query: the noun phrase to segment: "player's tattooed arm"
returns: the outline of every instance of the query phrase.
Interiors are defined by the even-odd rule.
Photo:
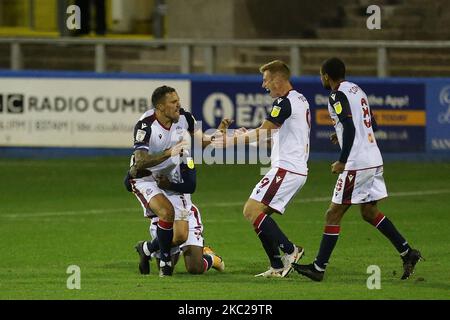
[[[187,148],[187,142],[183,140],[172,147],[163,151],[158,153],[150,154],[145,150],[135,150],[134,155],[134,163],[130,169],[130,175],[134,178],[138,176],[138,172],[142,171],[157,165],[163,162],[169,158],[173,156],[180,155],[183,153],[183,149]]]
[[[134,167],[135,165],[136,169],[141,170],[158,165],[170,157],[170,149],[167,149],[162,152],[157,153],[153,154],[149,154],[146,150],[137,150],[134,152],[135,162]]]

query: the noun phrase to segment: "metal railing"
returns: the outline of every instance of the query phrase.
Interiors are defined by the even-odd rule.
[[[64,37],[54,39],[34,38],[0,38],[0,43],[10,44],[10,69],[15,70],[21,70],[23,66],[23,57],[21,48],[22,44],[32,44],[55,45],[59,44],[74,45],[91,45],[95,47],[95,71],[99,73],[106,72],[106,46],[131,46],[154,47],[168,46],[179,47],[180,53],[179,70],[180,74],[187,74],[192,71],[193,48],[203,48],[204,59],[205,63],[204,74],[215,74],[217,48],[222,47],[241,48],[246,47],[271,48],[276,47],[289,48],[290,66],[294,76],[300,75],[302,70],[301,50],[305,48],[366,48],[376,50],[377,54],[377,77],[384,77],[388,75],[388,60],[387,49],[394,48],[417,49],[437,49],[450,48],[450,41],[411,41],[351,40],[287,40],[273,39],[259,40],[255,39],[243,40],[221,40],[205,39],[201,40],[187,39],[143,40],[103,39],[85,39]]]

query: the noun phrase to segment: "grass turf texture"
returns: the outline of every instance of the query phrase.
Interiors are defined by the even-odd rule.
[[[159,278],[153,260],[151,276],[138,275],[138,257],[133,247],[137,241],[148,237],[148,221],[142,217],[142,211],[135,197],[125,191],[121,182],[129,160],[123,156],[94,159],[36,160],[0,160],[1,185],[0,190],[0,299],[276,299],[448,299],[450,284],[448,267],[450,260],[449,221],[450,165],[442,163],[386,163],[385,176],[390,197],[379,206],[414,247],[419,248],[427,261],[418,263],[415,274],[407,281],[400,281],[402,270],[400,258],[388,240],[370,225],[361,219],[357,207],[351,208],[344,218],[341,234],[323,282],[315,283],[293,272],[288,279],[254,279],[254,274],[267,270],[268,261],[252,227],[242,216],[242,208],[254,185],[258,182],[260,166],[236,165],[198,166],[198,187],[193,199],[201,210],[204,226],[206,243],[225,259],[226,270],[223,274],[212,270],[203,275],[188,275],[181,258],[173,277]],[[276,221],[292,241],[306,248],[306,255],[301,262],[308,263],[314,259],[320,243],[324,222],[324,215],[337,177],[330,173],[329,162],[310,162],[310,171],[307,183],[288,208],[283,217],[275,216]],[[81,269],[81,290],[69,290],[66,286],[67,277],[66,270],[69,265],[78,265]],[[378,265],[381,270],[381,290],[369,290],[366,286],[368,265]]]

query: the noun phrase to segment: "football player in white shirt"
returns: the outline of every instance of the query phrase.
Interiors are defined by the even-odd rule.
[[[270,261],[270,266],[268,270],[255,276],[264,277],[286,277],[292,269],[291,263],[296,262],[302,257],[304,250],[290,241],[271,217],[274,212],[283,214],[287,205],[305,184],[308,172],[307,163],[309,152],[310,124],[310,114],[309,105],[305,97],[294,89],[290,82],[290,71],[287,65],[279,60],[275,60],[260,67],[263,78],[262,87],[268,91],[271,97],[275,98],[271,112],[259,128],[249,131],[240,131],[231,139],[226,139],[225,146],[231,146],[241,142],[248,143],[259,141],[260,136],[269,133],[272,139],[271,170],[258,182],[246,203],[243,210],[244,217],[252,224]],[[212,144],[220,147],[220,142],[216,139]],[[284,255],[280,255],[279,248],[283,251]]]
[[[323,63],[320,72],[321,80],[324,88],[332,90],[329,96],[328,109],[337,134],[331,136],[332,143],[339,143],[341,150],[340,159],[331,165],[331,172],[339,175],[334,191],[331,203],[326,213],[326,223],[318,254],[314,262],[308,265],[293,264],[295,270],[301,274],[315,281],[321,281],[324,276],[325,269],[339,236],[341,219],[352,204],[360,204],[360,211],[363,219],[377,228],[382,234],[388,238],[397,250],[402,258],[404,271],[401,279],[407,279],[413,273],[416,263],[422,258],[419,251],[411,248],[408,243],[388,218],[381,213],[377,206],[377,201],[387,197],[387,193],[383,175],[383,161],[374,134],[376,123],[371,111],[366,94],[359,86],[345,79],[345,65],[339,58],[330,58]]]
[[[191,114],[181,108],[179,97],[175,89],[167,86],[161,86],[154,91],[151,97],[153,108],[143,114],[137,123],[134,130],[134,152],[130,164],[129,177],[134,193],[144,209],[144,215],[156,214],[159,219],[156,232],[161,253],[160,270],[160,276],[171,276],[173,271],[170,254],[171,245],[174,238],[176,243],[183,243],[186,239],[188,232],[184,222],[188,219],[189,211],[182,206],[169,199],[158,186],[155,177],[159,175],[169,176],[175,182],[179,182],[177,177],[172,174],[179,164],[179,158],[189,147],[189,134],[186,139],[186,131],[193,135],[199,135],[204,147],[211,142],[211,138],[202,134],[201,130],[194,130],[195,120]],[[225,129],[231,124],[229,120],[223,119],[218,129]],[[176,227],[177,221],[181,221],[179,229]]]

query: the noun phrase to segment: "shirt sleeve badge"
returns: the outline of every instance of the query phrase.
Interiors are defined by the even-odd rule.
[[[194,161],[192,157],[187,157],[187,165],[189,169],[194,169]]]
[[[340,102],[339,101],[333,104],[333,108],[334,108],[337,114],[341,114],[342,110],[342,106]]]
[[[139,129],[138,129],[136,133],[136,137],[135,138],[137,142],[143,142],[145,138],[146,134],[146,131]]]
[[[280,113],[281,107],[277,106],[273,106],[272,110],[270,114],[271,116],[275,118],[276,116],[277,118]]]

